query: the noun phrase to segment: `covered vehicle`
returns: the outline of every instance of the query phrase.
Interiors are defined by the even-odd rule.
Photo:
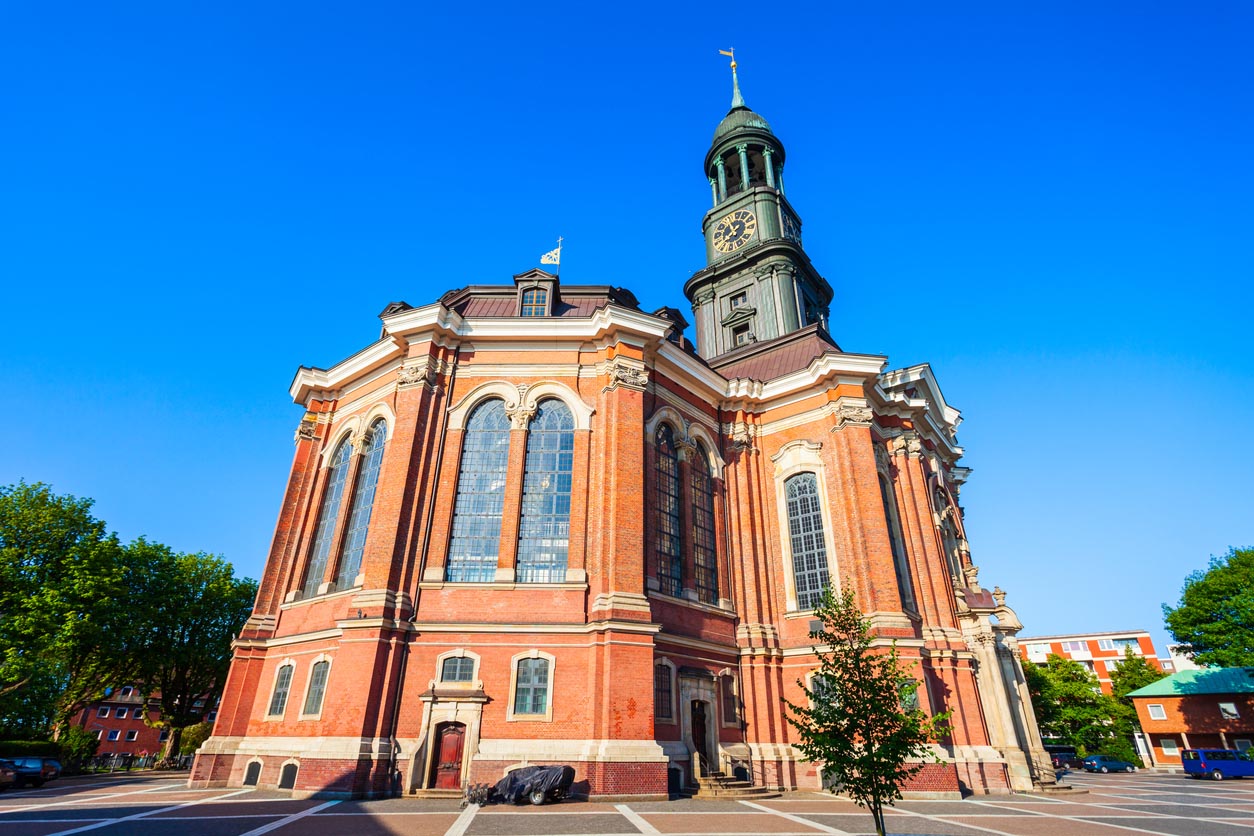
[[[559,800],[568,794],[574,779],[575,771],[571,766],[541,766],[523,767],[509,773],[497,783],[494,789],[494,795],[497,800],[518,804],[527,799],[534,805],[539,805],[548,800]]]

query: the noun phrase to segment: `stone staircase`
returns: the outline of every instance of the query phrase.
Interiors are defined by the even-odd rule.
[[[699,799],[752,800],[775,798],[780,797],[781,793],[772,791],[765,787],[755,786],[751,782],[727,777],[722,771],[710,773],[698,778],[698,787],[691,797]]]
[[[411,797],[430,799],[462,799],[465,795],[464,789],[442,789],[428,788],[426,789],[415,789],[410,792]]]

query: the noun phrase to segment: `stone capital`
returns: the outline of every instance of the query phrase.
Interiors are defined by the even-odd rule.
[[[615,359],[605,366],[605,372],[609,378],[609,382],[602,391],[610,391],[620,387],[637,391],[645,391],[648,381],[648,370],[641,365],[633,364],[621,359]]]
[[[874,419],[874,411],[863,401],[846,400],[842,398],[837,404],[836,411],[836,422],[831,431],[835,431],[843,429],[847,426],[869,427]]]
[[[904,431],[890,440],[893,456],[907,455],[912,458],[920,458],[923,450],[922,442],[917,433],[910,431]]]
[[[302,441],[315,441],[318,437],[318,423],[316,417],[311,413],[307,413],[299,423],[294,435],[294,440],[298,443]]]
[[[406,388],[414,386],[425,386],[431,389],[435,389],[439,375],[447,372],[447,364],[434,357],[412,358],[405,361],[398,373],[398,384],[400,388]]]

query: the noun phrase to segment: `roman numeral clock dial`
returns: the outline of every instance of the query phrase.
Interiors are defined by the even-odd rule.
[[[752,211],[745,209],[740,209],[730,213],[719,221],[715,228],[713,238],[713,246],[719,253],[729,253],[745,245],[752,237],[756,230],[757,220]]]

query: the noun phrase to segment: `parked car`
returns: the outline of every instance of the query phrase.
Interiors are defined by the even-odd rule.
[[[1081,768],[1083,760],[1078,754],[1075,747],[1049,744],[1044,747],[1049,756],[1054,769],[1075,768]]]
[[[1254,775],[1254,762],[1247,752],[1223,749],[1186,749],[1181,754],[1183,767],[1186,774],[1196,778],[1208,777],[1213,780],[1222,780],[1226,778],[1237,778]]]
[[[30,785],[36,787],[42,786],[45,782],[57,778],[61,774],[62,768],[60,762],[52,758],[19,756],[4,759],[13,763],[17,773],[13,786],[18,787],[25,785]]]
[[[1136,772],[1136,766],[1132,763],[1104,755],[1092,755],[1084,758],[1083,767],[1086,771],[1106,773],[1115,771]]]
[[[11,761],[0,759],[0,788],[16,787],[17,773],[16,767]]]

